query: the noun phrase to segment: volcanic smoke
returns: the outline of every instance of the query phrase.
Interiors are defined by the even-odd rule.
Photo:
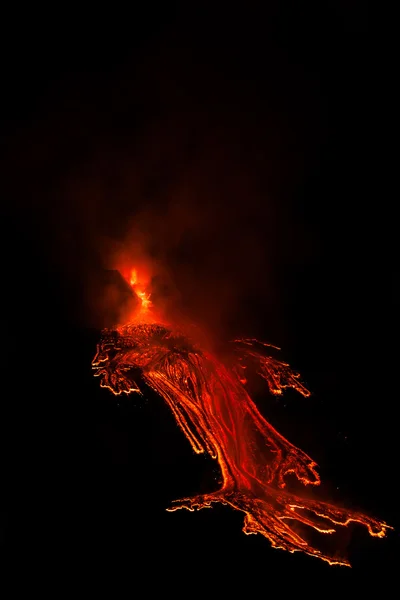
[[[384,538],[389,527],[385,522],[286,490],[287,476],[292,475],[304,486],[318,486],[320,481],[315,461],[283,437],[262,416],[246,388],[248,371],[255,373],[265,380],[270,395],[281,395],[286,388],[291,388],[307,398],[310,394],[290,366],[272,356],[274,347],[253,339],[238,339],[231,343],[235,362],[222,361],[211,352],[197,344],[188,333],[158,317],[148,292],[140,283],[136,270],[132,270],[127,280],[140,301],[139,308],[127,323],[103,330],[92,365],[101,386],[107,388],[115,395],[136,393],[143,394],[140,384],[144,382],[163,398],[172,411],[177,423],[196,453],[207,453],[218,462],[222,476],[222,488],[216,492],[178,500],[167,510],[174,511],[183,508],[193,510],[209,507],[214,503],[222,503],[244,513],[244,534],[262,534],[273,547],[292,552],[300,551],[333,564],[351,566],[347,558],[339,555],[337,547],[328,551],[319,543],[315,532],[331,536],[354,522],[364,525],[371,536]],[[321,543],[326,536],[320,535]]]

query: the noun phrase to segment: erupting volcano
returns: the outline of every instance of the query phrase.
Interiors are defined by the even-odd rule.
[[[216,492],[177,501],[168,511],[185,508],[191,511],[222,503],[244,513],[244,533],[260,534],[267,538],[273,547],[293,552],[300,551],[333,564],[350,566],[347,558],[338,554],[337,545],[327,551],[323,533],[332,537],[353,521],[364,525],[371,536],[384,537],[389,525],[360,513],[348,510],[287,490],[289,474],[304,486],[317,486],[320,482],[316,463],[304,452],[290,443],[266,421],[249,395],[245,373],[255,373],[265,380],[270,394],[279,395],[288,387],[307,397],[310,393],[288,364],[273,357],[273,351],[279,349],[253,339],[239,339],[231,342],[233,361],[224,361],[198,344],[185,332],[157,318],[150,296],[140,284],[135,269],[127,279],[141,302],[139,309],[129,322],[103,331],[92,366],[101,383],[115,395],[135,393],[142,394],[141,383],[149,386],[164,399],[172,411],[176,421],[196,453],[207,453],[218,461],[222,476],[222,488]]]

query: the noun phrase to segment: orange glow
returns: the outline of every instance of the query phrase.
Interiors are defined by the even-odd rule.
[[[131,286],[134,292],[141,302],[139,310],[130,315],[129,322],[141,322],[145,321],[150,322],[154,322],[155,317],[154,312],[150,313],[150,309],[153,308],[151,300],[151,294],[148,290],[150,286],[150,277],[148,273],[147,274],[143,268],[139,274],[138,269],[134,268],[130,270],[123,270],[121,273]]]
[[[245,370],[254,371],[265,380],[269,393],[280,396],[286,388],[292,388],[305,397],[311,394],[288,364],[271,356],[271,346],[252,339],[234,340],[232,347],[237,356],[236,366],[229,368],[211,353],[203,349],[176,328],[155,322],[149,295],[142,300],[141,320],[129,323],[114,330],[103,330],[92,365],[102,387],[108,388],[114,395],[136,393],[142,394],[140,387],[142,381],[156,391],[170,407],[178,425],[190,443],[195,453],[207,453],[218,462],[223,482],[219,491],[176,501],[169,511],[185,508],[191,511],[222,503],[244,513],[244,533],[263,535],[273,547],[292,552],[300,551],[333,564],[350,566],[346,557],[337,555],[338,550],[326,551],[323,541],[327,533],[330,537],[352,522],[360,523],[366,527],[371,536],[384,537],[389,527],[386,523],[357,512],[337,507],[287,489],[289,475],[305,486],[318,486],[320,481],[315,461],[304,452],[290,443],[263,417],[246,389]],[[137,294],[145,293],[138,282],[137,272],[132,270],[130,282]],[[134,380],[133,372],[140,374],[140,380]],[[315,532],[321,533],[320,540],[316,539]]]
[[[130,284],[131,286],[135,286],[137,282],[137,271],[136,269],[132,269],[130,277]]]

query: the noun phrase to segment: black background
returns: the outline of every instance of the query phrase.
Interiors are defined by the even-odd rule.
[[[108,14],[36,14],[5,17],[2,53],[2,165],[4,341],[2,415],[4,473],[3,546],[16,573],[35,573],[43,581],[54,581],[57,589],[72,579],[102,584],[104,576],[162,590],[185,594],[200,589],[270,593],[270,586],[313,585],[312,580],[346,583],[384,574],[388,581],[394,570],[396,531],[386,541],[372,540],[358,529],[349,548],[353,570],[332,568],[313,559],[271,550],[263,538],[241,534],[242,515],[218,506],[211,511],[166,513],[164,509],[176,498],[215,488],[218,473],[212,461],[194,455],[160,398],[122,400],[119,404],[93,378],[89,366],[100,331],[87,306],[85,281],[103,265],[94,250],[94,221],[108,236],[123,236],[125,219],[152,206],[150,214],[162,215],[181,177],[184,181],[182,203],[201,216],[196,243],[182,235],[168,247],[163,229],[161,253],[172,261],[175,279],[190,313],[202,306],[208,276],[221,299],[218,281],[244,278],[243,291],[221,327],[225,334],[253,333],[281,346],[313,392],[310,401],[288,396],[285,405],[270,401],[264,411],[281,432],[318,460],[329,497],[397,524],[395,422],[394,300],[389,257],[390,235],[379,194],[381,151],[377,140],[381,110],[378,104],[372,15],[362,3],[274,3],[265,8],[254,2],[241,9],[229,7],[189,9],[176,5]],[[131,172],[146,173],[146,193],[136,194],[136,183],[119,181]],[[211,327],[215,325],[208,309],[200,317]],[[246,234],[240,237],[245,214]],[[253,251],[259,256],[249,268]]]

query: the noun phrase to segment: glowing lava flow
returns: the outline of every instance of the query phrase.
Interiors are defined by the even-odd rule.
[[[177,501],[169,511],[185,508],[191,510],[209,507],[215,502],[229,505],[245,514],[243,531],[247,534],[260,533],[268,539],[273,547],[293,552],[300,551],[334,564],[349,565],[347,559],[319,547],[314,533],[332,534],[353,521],[366,526],[371,536],[384,537],[389,526],[384,523],[357,512],[350,511],[287,491],[285,478],[292,473],[303,485],[318,485],[320,480],[316,470],[316,464],[309,456],[286,440],[263,417],[245,389],[244,364],[256,366],[258,373],[266,380],[270,393],[281,394],[284,389],[290,387],[307,397],[309,393],[288,365],[268,355],[268,345],[252,340],[236,340],[233,347],[240,353],[239,366],[231,370],[211,354],[199,348],[181,333],[151,320],[151,305],[146,295],[140,316],[133,322],[113,330],[104,330],[92,366],[101,380],[101,386],[109,389],[114,394],[141,392],[139,384],[142,380],[164,398],[172,411],[178,424],[196,453],[207,452],[218,461],[222,475],[222,488],[217,492]]]

